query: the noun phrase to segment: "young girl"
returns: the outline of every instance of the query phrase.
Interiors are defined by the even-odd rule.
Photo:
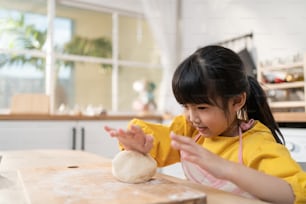
[[[159,168],[181,161],[185,176],[192,181],[235,193],[247,197],[251,197],[278,204],[306,203],[306,174],[291,157],[289,152],[283,144],[284,140],[282,135],[267,103],[265,93],[255,79],[247,76],[243,65],[238,55],[229,49],[219,46],[207,46],[198,50],[179,65],[174,74],[172,82],[172,88],[176,99],[184,108],[185,115],[175,117],[170,126],[150,123],[136,119],[132,120],[127,130],[119,129],[117,130],[106,126],[105,129],[112,137],[116,137],[124,149],[148,153],[157,161]]]

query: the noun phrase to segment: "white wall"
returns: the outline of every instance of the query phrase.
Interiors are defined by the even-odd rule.
[[[218,42],[252,32],[254,33],[253,42],[254,48],[253,53],[258,61],[269,60],[277,58],[286,58],[299,53],[306,53],[306,0],[181,0],[182,4],[182,18],[180,24],[182,31],[181,38],[180,61],[187,57],[199,47]],[[119,9],[138,13],[143,13],[142,5],[140,0],[69,0],[79,2],[89,2],[93,4],[100,4],[112,8],[118,7]],[[169,100],[170,107],[176,107],[171,109],[171,113],[178,113],[181,111],[174,100]],[[172,75],[169,75],[170,82]]]
[[[298,53],[296,52],[306,53],[306,1],[302,0],[182,0],[182,59],[191,53],[198,47],[225,40],[248,33],[253,32],[254,36],[253,41],[257,51],[258,60],[262,60],[289,56]]]
[[[103,6],[103,10],[114,10],[112,9],[118,10],[122,12],[124,12],[143,15],[143,8],[141,2],[141,0],[60,0],[58,1],[70,5],[74,4],[75,5],[83,5],[84,7],[88,7],[88,8],[101,10]]]

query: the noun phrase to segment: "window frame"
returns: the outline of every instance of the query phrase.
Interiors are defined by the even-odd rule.
[[[111,112],[118,112],[118,104],[119,90],[118,86],[119,66],[131,67],[152,68],[162,69],[162,65],[142,62],[137,61],[121,60],[119,58],[119,15],[126,15],[135,17],[140,18],[144,18],[143,14],[136,13],[110,9],[101,7],[91,6],[84,4],[73,5],[71,1],[69,6],[75,6],[82,9],[89,9],[111,13],[112,17],[112,58],[104,58],[78,55],[57,53],[54,49],[54,20],[56,17],[56,5],[64,2],[65,1],[47,0],[47,27],[46,50],[36,50],[4,49],[0,49],[0,53],[15,54],[29,54],[35,57],[40,57],[45,58],[46,62],[45,73],[46,74],[45,81],[45,94],[50,95],[50,110],[51,114],[55,112],[55,96],[56,68],[55,62],[58,60],[64,60],[84,62],[110,64],[112,67],[112,100],[111,98],[112,107]]]

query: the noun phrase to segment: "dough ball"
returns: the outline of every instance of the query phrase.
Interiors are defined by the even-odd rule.
[[[125,150],[120,152],[113,158],[112,163],[112,173],[114,177],[123,182],[130,183],[141,183],[145,182],[149,180],[155,175],[157,168],[157,164],[156,162],[149,154],[145,155],[141,153],[134,151],[129,151]]]

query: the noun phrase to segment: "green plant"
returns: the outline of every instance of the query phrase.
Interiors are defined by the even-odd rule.
[[[36,28],[32,25],[26,25],[25,22],[24,15],[22,15],[17,19],[10,18],[4,19],[0,22],[0,38],[5,37],[10,40],[6,44],[5,48],[14,49],[33,49],[42,50],[46,40],[47,35],[47,31],[41,31]],[[104,37],[94,38],[96,39],[91,39],[84,37],[78,36],[74,36],[69,42],[65,44],[62,50],[63,53],[97,57],[110,58],[112,54],[112,44],[110,40]],[[39,69],[40,70],[44,70],[46,65],[45,58],[41,58],[28,55],[14,55],[1,53],[0,56],[0,68],[6,65],[20,65],[29,64]],[[73,68],[75,63],[72,61],[65,61],[61,64],[58,64],[58,66],[63,65]],[[101,64],[102,68],[111,68],[111,65],[107,64]]]
[[[6,19],[2,19],[0,22],[0,37],[5,40],[4,45],[0,45],[0,47],[4,48],[13,49],[36,49],[41,50],[44,45],[46,38],[46,31],[40,31],[36,29],[33,25],[26,25],[25,22],[24,15],[19,15],[21,16],[17,19],[10,18]],[[43,70],[45,66],[45,61],[43,58],[35,57],[27,55],[12,55],[1,53],[0,56],[0,68],[6,65],[19,65],[30,64],[41,70]]]
[[[87,37],[74,36],[71,41],[64,45],[64,51],[65,53],[81,55],[86,56],[100,57],[107,58],[111,58],[112,54],[112,44],[110,40],[106,38],[102,37],[97,38],[93,39],[85,38]],[[104,68],[111,68],[111,65],[106,64],[102,64],[103,69]],[[69,64],[73,65],[73,62],[69,62]]]

